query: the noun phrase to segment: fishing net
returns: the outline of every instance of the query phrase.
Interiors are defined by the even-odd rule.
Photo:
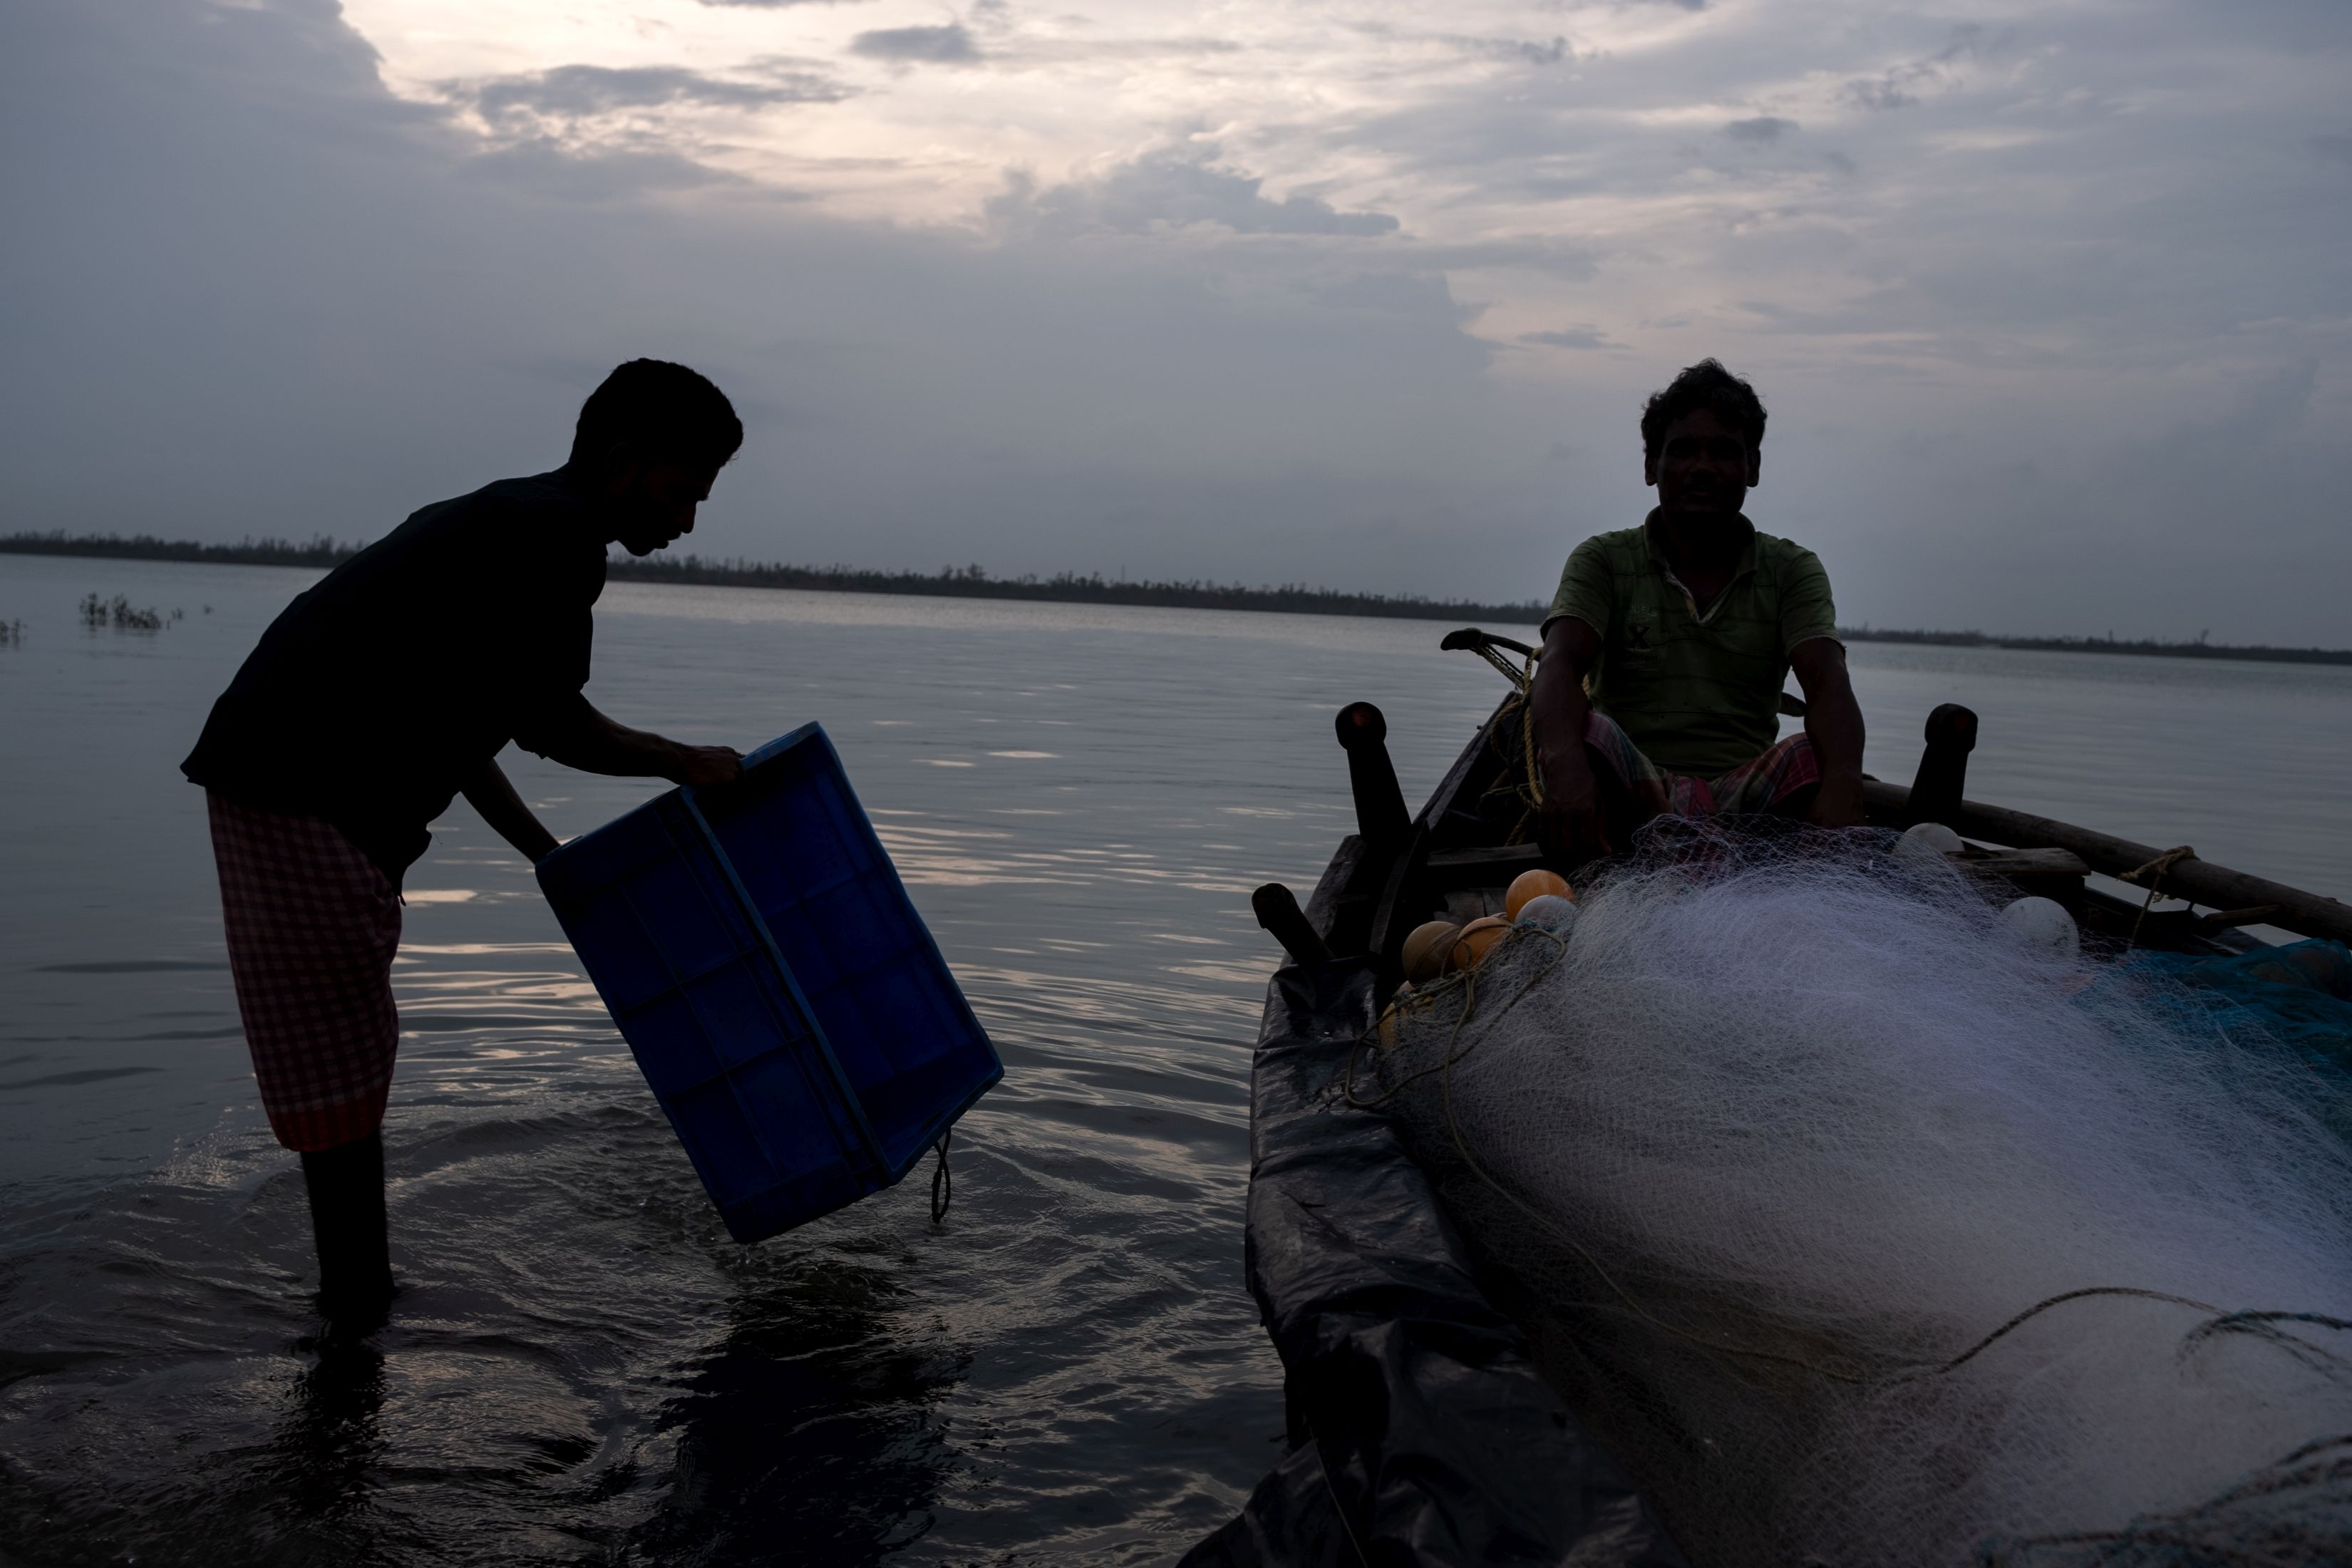
[[[2255,1028],[2222,1022],[2172,979],[2030,947],[2003,931],[1992,889],[1885,835],[1665,823],[1587,890],[1565,936],[1518,929],[1474,972],[1408,1000],[1352,1064],[1348,1094],[1394,1114],[1556,1384],[1655,1495],[1680,1542],[1701,1563],[2248,1564],[2352,1561],[2352,1151],[2332,1127],[2347,1089]]]

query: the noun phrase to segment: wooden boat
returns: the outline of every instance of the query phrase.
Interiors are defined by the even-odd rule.
[[[1495,1305],[1432,1186],[1384,1115],[1349,1107],[1333,1088],[1349,1056],[1400,983],[1403,936],[1424,920],[1501,913],[1504,888],[1543,857],[1524,837],[1522,699],[1515,689],[1462,752],[1418,814],[1408,813],[1388,755],[1382,715],[1370,703],[1351,703],[1336,717],[1358,816],[1303,909],[1279,884],[1258,889],[1255,910],[1292,959],[1272,977],[1253,1070],[1253,1160],[1245,1247],[1249,1283],[1284,1364],[1289,1450],[1235,1519],[1187,1554],[1187,1568],[1285,1564],[1568,1563],[1611,1568],[1658,1568],[1685,1562],[1650,1500],[1538,1372],[1522,1326]],[[1864,805],[1876,826],[1944,821],[1969,842],[1958,857],[1973,872],[2062,902],[2085,929],[2147,947],[2216,956],[2260,945],[2249,924],[2352,942],[2352,907],[2174,852],[1963,798],[1977,716],[1948,704],[1928,717],[1927,752],[1911,786],[1869,781]],[[1525,647],[1471,629],[1449,635],[1444,646],[1481,653],[1517,681]],[[2092,885],[2095,872],[2147,889],[2137,900]],[[2154,910],[2157,894],[2188,907]]]

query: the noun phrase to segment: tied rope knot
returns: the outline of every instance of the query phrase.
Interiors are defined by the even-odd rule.
[[[2136,947],[2142,925],[2161,892],[2163,876],[2180,862],[2198,858],[2193,847],[2181,846],[2166,851],[2140,867],[2120,874],[2118,879],[2133,885],[2145,885],[2148,890],[2126,943],[2126,950]]]

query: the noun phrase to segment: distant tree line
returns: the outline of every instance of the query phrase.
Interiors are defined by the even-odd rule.
[[[1351,593],[1297,584],[1252,587],[1203,581],[1117,581],[1094,574],[996,577],[977,564],[944,568],[934,574],[704,560],[691,554],[681,559],[615,557],[608,573],[615,580],[860,593],[1453,620],[1489,619],[1511,625],[1534,625],[1541,619],[1543,605],[1537,603],[1508,605]]]
[[[996,577],[977,564],[944,568],[935,574],[705,560],[691,554],[682,558],[615,556],[609,563],[609,576],[620,581],[895,595],[1295,613],[1532,626],[1545,614],[1543,603],[1496,604],[1344,592],[1299,584],[1253,587],[1204,581],[1113,581],[1097,574]],[[0,552],[331,569],[364,546],[320,536],[306,543],[250,538],[235,544],[55,531],[0,536]],[[1839,636],[1849,641],[2352,666],[2352,650],[2212,644],[2202,635],[2190,641],[2084,637],[2029,637],[1995,636],[1974,631],[1842,628]]]
[[[2258,645],[2212,644],[2203,633],[2193,640],[2118,639],[2111,633],[2104,637],[2028,637],[1997,636],[1973,631],[1957,632],[1841,627],[1839,635],[1843,640],[1955,647],[1979,647],[2032,651],[2088,652],[2124,655],[2352,666],[2352,649],[2301,648]]]
[[[139,560],[331,568],[359,552],[362,543],[344,544],[322,534],[304,544],[275,538],[247,539],[227,545],[169,540],[143,534],[128,537],[93,534],[70,535],[61,531],[22,532],[0,537],[0,552]]]
[[[1204,582],[1113,581],[1096,574],[994,577],[978,564],[944,568],[935,574],[705,560],[691,554],[682,558],[614,556],[607,564],[611,580],[801,590],[1461,620],[1488,619],[1513,625],[1535,625],[1544,612],[1542,604],[1497,605],[1402,595],[1354,594],[1296,584],[1256,587]],[[321,536],[307,543],[250,538],[230,546],[152,537],[53,533],[0,535],[0,552],[331,568],[364,548]]]

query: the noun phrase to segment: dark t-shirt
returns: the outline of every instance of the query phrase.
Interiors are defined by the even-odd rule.
[[[510,740],[533,752],[584,708],[594,605],[604,584],[604,535],[598,503],[561,471],[495,483],[467,496],[426,507],[298,597],[278,616],[218,701],[183,771],[193,782],[247,805],[326,818],[395,881],[429,844],[427,826]]]

